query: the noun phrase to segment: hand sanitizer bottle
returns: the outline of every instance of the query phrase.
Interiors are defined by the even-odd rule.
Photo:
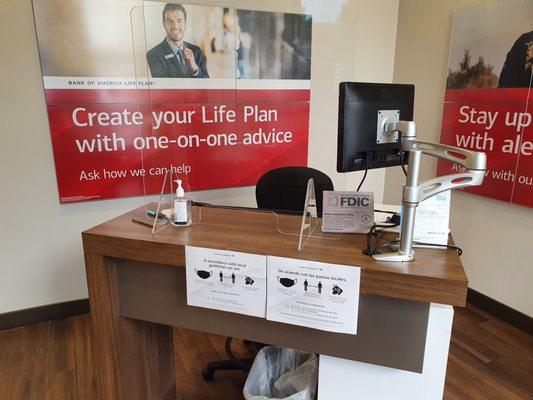
[[[176,190],[176,196],[172,202],[172,221],[173,225],[186,226],[191,225],[191,217],[190,206],[189,202],[186,198],[184,189],[181,185],[182,181],[178,179],[177,182],[178,186]]]

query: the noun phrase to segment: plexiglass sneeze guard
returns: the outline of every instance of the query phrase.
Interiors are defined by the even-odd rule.
[[[360,174],[337,174],[336,169],[336,142],[339,82],[354,79],[354,54],[356,11],[356,0],[333,0],[329,1],[232,1],[173,3],[154,1],[139,2],[130,12],[136,84],[137,107],[144,117],[144,123],[138,130],[134,147],[139,151],[143,173],[141,177],[147,211],[151,211],[154,235],[163,228],[178,229],[193,229],[196,223],[209,223],[209,207],[204,207],[192,217],[193,225],[187,228],[166,226],[165,221],[153,220],[157,213],[157,204],[161,210],[169,209],[176,188],[175,179],[181,179],[187,195],[191,200],[211,206],[256,207],[254,187],[260,176],[270,170],[284,166],[306,166],[325,172],[332,180],[336,190],[350,190]],[[301,230],[301,219],[297,218],[295,226],[282,226],[290,219],[271,213],[273,229],[294,236],[297,247]],[[301,249],[309,238],[335,236],[321,233],[318,222],[309,221],[309,226],[302,237]]]
[[[241,209],[234,207],[210,205],[199,203],[195,203],[188,199],[189,205],[188,212],[190,213],[189,218],[191,222],[190,226],[182,226],[173,222],[173,207],[172,203],[174,196],[166,193],[175,175],[170,171],[165,174],[158,203],[146,204],[147,219],[152,220],[152,234],[155,236],[166,228],[185,229],[193,229],[192,226],[202,223],[207,225],[220,223],[220,219],[215,217],[210,211],[223,208],[228,209],[237,209],[243,212],[262,213],[262,224],[263,228],[275,230],[282,235],[293,236],[297,242],[298,251],[302,250],[310,238],[330,240],[340,239],[340,234],[321,233],[319,229],[320,220],[317,214],[315,193],[313,178],[308,181],[304,210],[301,217],[294,215],[285,215],[269,210],[257,210],[246,208]],[[238,226],[238,222],[230,221],[225,221],[224,224]]]

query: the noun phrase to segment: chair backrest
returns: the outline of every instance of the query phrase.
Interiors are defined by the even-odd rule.
[[[321,216],[322,212],[323,190],[333,190],[333,184],[331,180],[327,175],[320,171],[309,167],[284,167],[269,171],[262,175],[258,181],[256,187],[256,199],[258,208],[284,211],[303,212],[308,180],[312,177],[314,180],[318,215]]]

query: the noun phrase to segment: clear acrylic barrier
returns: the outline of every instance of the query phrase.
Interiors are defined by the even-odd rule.
[[[227,134],[235,130],[235,122],[228,120],[222,121],[223,115],[220,111],[234,110],[236,106],[235,52],[231,44],[234,40],[234,35],[224,31],[224,24],[233,19],[232,10],[226,10],[219,7],[185,5],[186,18],[176,5],[163,13],[166,2],[144,1],[141,5],[133,8],[131,14],[137,90],[140,108],[148,121],[137,139],[143,148],[140,150],[144,170],[143,181],[147,218],[154,220],[154,234],[160,230],[155,227],[166,223],[153,219],[154,211],[146,206],[156,200],[160,207],[169,208],[176,189],[176,180],[180,178],[189,198],[193,198],[191,187],[202,188],[202,177],[213,175],[213,168],[220,170],[223,163],[230,171],[235,170],[236,158],[214,159],[209,165],[201,161],[206,155],[198,150],[200,143],[212,140],[227,140]],[[196,133],[203,120],[208,120],[215,134]],[[182,48],[171,47],[172,39],[184,33]],[[197,74],[193,73],[192,66],[186,62],[187,53],[193,54],[196,64]],[[200,178],[192,183],[189,174],[192,168]],[[191,21],[201,20],[201,24],[191,25]],[[153,195],[158,193],[160,197],[154,199]],[[209,70],[205,59],[209,60]]]
[[[342,235],[321,232],[319,233],[315,233],[316,228],[321,224],[321,219],[318,218],[317,204],[315,192],[315,184],[313,179],[309,179],[306,193],[305,204],[301,219],[298,246],[298,251],[301,251],[310,238],[334,240],[339,239]],[[278,232],[286,234],[293,234],[289,233],[281,232],[278,224]]]
[[[263,218],[260,222],[262,228],[271,226],[272,231],[276,230],[279,234],[298,237],[297,247],[300,252],[311,238],[315,239],[336,240],[340,238],[339,234],[316,232],[316,228],[320,225],[321,221],[317,216],[316,203],[313,179],[309,179],[307,188],[306,205],[301,217],[296,215],[289,216],[268,210],[220,206],[190,202],[189,212],[191,215],[192,225],[202,224],[207,225],[221,225],[220,216],[216,211],[210,214],[209,210],[232,209],[238,209],[245,212],[261,213]],[[155,235],[165,229],[173,226],[177,229],[183,229],[184,227],[173,223],[172,216],[172,196],[165,194],[165,188],[172,179],[172,172],[170,171],[165,174],[159,200],[155,209],[147,209],[147,218],[153,221],[152,234]],[[234,224],[239,227],[239,222],[224,219],[222,223],[227,226]],[[246,219],[245,225],[250,225],[250,220]]]
[[[168,31],[161,16],[166,2],[144,1],[131,10],[132,37],[139,108],[153,119],[139,133],[139,143],[158,144],[158,140],[174,139],[194,134],[199,125],[193,118],[190,124],[170,123],[162,130],[161,112],[172,111],[175,118],[186,118],[186,110],[192,110],[199,116],[204,105],[210,107],[212,120],[216,105],[242,113],[243,107],[251,105],[279,107],[280,121],[267,127],[281,128],[293,116],[308,112],[308,125],[297,128],[308,133],[299,145],[306,146],[305,164],[326,173],[332,179],[336,190],[354,190],[363,172],[340,174],[336,172],[338,100],[339,82],[355,80],[356,16],[356,0],[336,0],[329,2],[309,0],[290,0],[286,1],[226,1],[181,3],[187,11],[187,23],[184,40],[198,47],[205,56],[209,79],[154,77],[148,61],[150,52],[161,43]],[[255,207],[254,185],[261,174],[276,167],[276,157],[268,157],[274,145],[264,145],[256,149],[261,156],[255,165],[246,164],[251,155],[250,148],[240,144],[230,149],[224,148],[208,153],[189,148],[169,145],[165,151],[149,148],[140,149],[143,167],[146,171],[143,181],[146,205],[155,200],[164,208],[169,208],[175,188],[174,175],[190,165],[195,172],[181,178],[190,200],[217,205]],[[214,133],[251,132],[259,127],[252,122],[245,123],[238,119],[212,125]],[[300,235],[301,218],[296,225],[272,212],[274,228],[281,234]],[[341,236],[321,233],[319,220],[311,217],[300,248],[311,238],[337,238]],[[278,154],[288,166],[297,157],[294,148]],[[310,21],[311,35],[309,53],[305,47],[305,21]],[[202,207],[196,223],[211,223],[206,207]],[[288,87],[294,90],[273,97],[268,90]],[[310,78],[305,76],[305,54],[310,56]],[[259,98],[249,98],[250,89],[263,88]],[[154,235],[166,224],[146,215],[154,221]],[[293,97],[310,89],[310,97]],[[268,32],[262,26],[272,26],[276,29]],[[173,60],[173,53],[163,54]],[[207,138],[204,130],[199,139]]]
[[[183,226],[179,225],[174,222],[173,209],[173,187],[172,182],[176,181],[174,172],[170,170],[165,173],[159,199],[156,210],[150,209],[145,203],[146,217],[153,221],[152,230],[152,234],[156,234],[165,228],[172,226],[179,228],[183,228]],[[201,208],[197,207],[193,208],[191,199],[187,199],[187,219],[191,221],[191,225],[201,223]]]

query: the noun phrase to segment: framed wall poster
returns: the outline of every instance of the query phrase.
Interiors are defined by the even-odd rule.
[[[160,190],[163,175],[170,168],[182,178],[187,191],[254,185],[265,171],[287,165],[307,165],[310,97],[312,20],[309,15],[243,10],[230,8],[135,0],[122,0],[83,2],[72,0],[33,0],[35,20],[60,201],[64,203],[156,193]]]
[[[531,104],[533,97],[531,90],[533,71],[533,2],[525,0],[506,0],[456,11],[452,36],[441,131],[441,142],[447,144],[487,153],[487,171],[483,186],[463,189],[468,192],[533,208],[533,108]],[[443,175],[459,171],[460,167],[456,164],[439,161],[437,173]]]

